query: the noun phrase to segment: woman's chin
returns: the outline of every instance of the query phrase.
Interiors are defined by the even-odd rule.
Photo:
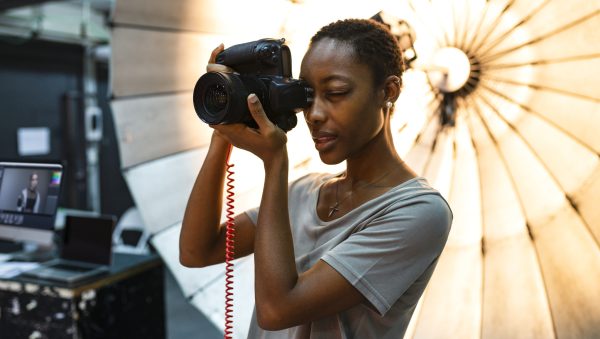
[[[322,162],[327,165],[337,165],[343,162],[346,159],[336,157],[334,154],[330,154],[324,153],[319,152],[319,156]]]

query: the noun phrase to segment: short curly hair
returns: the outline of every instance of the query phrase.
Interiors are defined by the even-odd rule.
[[[328,38],[340,41],[346,43],[352,47],[356,55],[357,61],[366,65],[372,70],[374,82],[376,84],[381,84],[389,75],[396,75],[401,79],[404,68],[403,58],[396,39],[385,25],[373,20],[365,19],[345,19],[336,21],[321,28],[311,39],[309,47],[322,40]]]

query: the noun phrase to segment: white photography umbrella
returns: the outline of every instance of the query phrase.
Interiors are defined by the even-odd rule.
[[[416,34],[415,48],[418,58],[406,75],[404,95],[397,109],[398,134],[396,141],[407,162],[433,182],[447,197],[453,209],[455,218],[449,241],[430,284],[417,309],[406,337],[509,338],[588,338],[600,336],[600,309],[595,301],[600,300],[600,214],[597,209],[600,198],[599,134],[600,122],[600,33],[600,1],[457,1],[405,1],[390,5],[387,12],[410,21]],[[419,96],[426,100],[418,107],[411,107]]]

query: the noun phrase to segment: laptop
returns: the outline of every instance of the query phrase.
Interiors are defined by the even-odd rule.
[[[108,273],[112,258],[112,233],[116,223],[116,217],[105,215],[92,217],[88,216],[78,216],[68,215],[66,217],[59,258],[44,262],[39,267],[22,273],[23,277],[51,280],[70,284],[86,280],[96,276]]]

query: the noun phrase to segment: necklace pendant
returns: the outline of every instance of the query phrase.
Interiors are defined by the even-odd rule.
[[[339,211],[338,205],[339,207],[339,202],[337,202],[332,206],[331,205],[330,210],[328,214],[328,217],[330,217],[338,211]]]

